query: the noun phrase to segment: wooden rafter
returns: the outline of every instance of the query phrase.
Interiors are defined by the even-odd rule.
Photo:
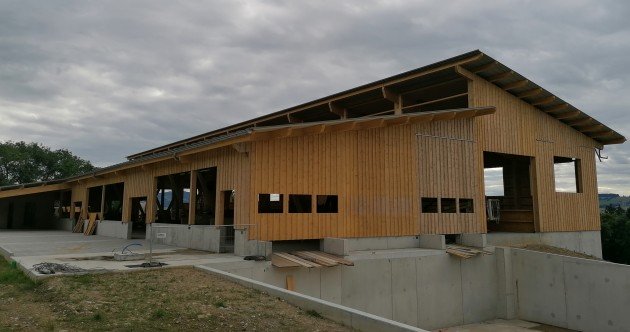
[[[348,117],[347,110],[347,109],[340,106],[336,103],[331,101],[328,104],[330,112],[331,112],[337,115],[342,119],[346,119]]]
[[[538,106],[548,104],[556,100],[556,97],[552,95],[552,96],[547,97],[542,99],[533,101],[531,104],[534,106]]]
[[[555,118],[560,120],[570,118],[572,118],[577,116],[582,113],[578,110],[572,110],[574,111],[564,112],[566,113],[554,114],[554,116]]]
[[[528,84],[529,82],[529,80],[522,80],[510,83],[500,87],[505,90],[509,90],[519,88],[524,86]]]
[[[535,88],[530,90],[528,90],[514,95],[517,97],[520,98],[532,97],[537,95],[543,92],[543,89],[541,88]]]
[[[487,70],[492,68],[497,65],[498,65],[498,61],[493,61],[489,63],[485,65],[484,65],[474,68],[473,67],[470,71],[476,74]]]
[[[544,109],[544,112],[551,113],[564,110],[568,108],[570,106],[566,103],[563,103],[558,105],[550,107],[551,108]]]
[[[391,101],[394,105],[394,114],[402,114],[402,95],[391,90],[390,88],[383,86],[382,88],[382,92],[383,96],[386,100]]]
[[[486,78],[486,80],[493,83],[497,81],[501,80],[510,76],[513,74],[514,74],[514,72],[510,70],[510,71],[505,72],[493,75]]]

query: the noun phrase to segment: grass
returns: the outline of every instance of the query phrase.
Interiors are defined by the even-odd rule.
[[[9,263],[0,257],[0,285],[13,285],[18,287],[23,290],[35,289],[40,283],[32,280],[25,275],[17,266],[16,262],[12,261]]]
[[[56,276],[39,283],[31,281],[14,265],[0,259],[0,331],[11,330],[73,330],[107,331],[111,330],[160,331],[201,330],[206,331],[247,330],[268,331],[348,331],[345,327],[325,319],[316,311],[303,311],[267,294],[238,285],[190,268],[178,268],[160,269],[139,272],[72,276],[68,277]]]

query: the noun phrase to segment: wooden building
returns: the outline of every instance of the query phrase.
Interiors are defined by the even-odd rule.
[[[268,241],[340,238],[500,232],[551,232],[596,231],[600,229],[596,172],[596,159],[604,145],[624,143],[624,137],[570,104],[480,51],[473,51],[453,58],[231,126],[129,156],[127,161],[87,174],[59,181],[3,187],[0,191],[0,228],[46,226],[28,221],[26,210],[34,207],[53,212],[52,201],[38,199],[53,192],[59,197],[54,203],[61,217],[83,219],[90,212],[99,214],[101,219],[123,222],[210,225],[235,225],[249,230],[249,238]],[[502,180],[502,192],[489,194],[483,178],[489,168]],[[488,213],[488,199],[499,204]]]

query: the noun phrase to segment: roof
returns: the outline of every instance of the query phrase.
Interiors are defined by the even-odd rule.
[[[397,94],[403,95],[424,87],[450,82],[455,84],[457,78],[462,78],[467,75],[461,68],[487,80],[508,92],[602,144],[617,144],[625,142],[625,137],[548,91],[501,63],[480,51],[476,50],[461,55],[344,91],[279,111],[229,126],[128,156],[127,158],[131,160],[174,149],[235,131],[253,127],[270,126],[295,122],[313,122],[340,119],[334,110],[345,110],[350,117],[370,116],[394,107],[392,101],[387,98],[385,91],[392,91]]]
[[[210,149],[229,145],[241,142],[254,141],[336,132],[367,129],[414,123],[424,123],[476,117],[494,113],[495,107],[480,107],[476,108],[467,108],[395,115],[386,115],[338,120],[250,128],[241,130],[189,144],[180,146],[175,148],[99,169],[88,173],[64,179],[17,185],[0,186],[0,199],[3,195],[2,192],[16,189],[35,188],[26,193],[32,193],[66,189],[61,186],[43,188],[55,184],[61,184],[135,167],[144,164],[157,162],[172,159],[179,159],[191,154]]]

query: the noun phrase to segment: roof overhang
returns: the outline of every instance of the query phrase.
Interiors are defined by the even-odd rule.
[[[482,56],[458,66],[463,75],[474,74],[494,84],[527,103],[535,107],[603,145],[620,144],[626,141],[625,137],[582,111],[503,64],[487,55],[482,53]]]

